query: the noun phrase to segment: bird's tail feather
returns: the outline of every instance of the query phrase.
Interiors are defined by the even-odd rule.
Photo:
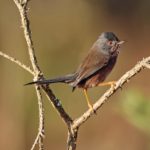
[[[69,83],[74,81],[76,77],[76,74],[68,74],[70,75],[61,76],[63,77],[58,77],[53,79],[45,80],[39,80],[31,82],[30,82],[24,85],[29,85],[36,84],[41,85],[45,84],[58,83]]]

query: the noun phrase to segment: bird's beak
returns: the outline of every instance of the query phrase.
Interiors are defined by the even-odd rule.
[[[126,42],[124,41],[120,41],[116,44],[121,45]]]

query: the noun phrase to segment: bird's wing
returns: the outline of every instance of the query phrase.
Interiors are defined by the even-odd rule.
[[[78,74],[76,79],[73,85],[74,86],[75,86],[83,80],[87,78],[93,74],[97,71],[101,69],[103,67],[107,65],[109,60],[110,56],[106,54],[101,53],[103,52],[97,51],[97,50],[93,48],[93,49],[90,50],[87,56],[86,58],[85,56],[85,58],[79,67],[76,72]]]

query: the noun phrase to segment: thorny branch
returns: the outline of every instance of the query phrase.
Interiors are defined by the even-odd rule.
[[[38,80],[40,78],[44,78],[43,74],[41,71],[36,58],[35,52],[31,35],[30,23],[27,14],[27,8],[28,0],[14,0],[14,1],[17,6],[20,13],[22,26],[23,27],[25,39],[27,43],[28,49],[29,54],[31,63],[34,71],[35,72],[34,79],[34,80]],[[51,89],[47,86],[42,86],[42,89],[45,91],[48,98],[53,105],[55,109],[56,109],[58,113],[62,118],[67,125],[69,129],[70,128],[70,124],[72,121],[71,117],[67,114],[60,102],[53,93]],[[39,122],[39,133],[38,133],[34,143],[32,147],[32,149],[34,149],[36,144],[37,144],[38,139],[40,141],[39,144],[40,148],[38,149],[44,149],[43,146],[44,125],[44,118],[43,105],[40,92],[40,87],[35,86],[36,88],[37,95],[38,99],[39,109],[39,117],[40,115]]]
[[[50,86],[41,86],[41,87],[45,92],[46,95],[53,106],[67,126],[69,128],[68,129],[67,150],[74,150],[76,149],[76,145],[79,127],[85,122],[93,115],[93,111],[89,110],[88,110],[82,115],[78,118],[73,120],[69,115],[64,109],[62,105],[60,100],[57,99],[53,92],[49,87]],[[14,1],[18,8],[20,13],[22,26],[24,31],[24,35],[26,40],[31,63],[34,71],[33,71],[28,67],[19,61],[12,57],[0,51],[0,55],[15,63],[33,75],[35,80],[42,78],[44,79],[43,73],[41,71],[37,61],[35,53],[31,35],[31,31],[29,22],[27,14],[27,5],[29,0],[14,0]],[[150,69],[150,57],[147,57],[139,62],[130,70],[123,75],[116,83],[115,87],[113,88],[108,89],[93,106],[93,108],[96,112],[106,101],[108,101],[111,96],[120,88],[132,78],[145,68]],[[32,146],[31,150],[34,150],[36,145],[39,141],[39,148],[40,150],[44,150],[43,138],[44,136],[44,111],[41,93],[40,88],[39,86],[35,86],[37,94],[38,99],[39,113],[39,130],[36,138]]]
[[[24,36],[27,44],[29,56],[34,72],[34,79],[36,80],[41,76],[42,76],[40,69],[38,65],[37,61],[33,44],[31,33],[30,24],[27,14],[27,8],[28,0],[14,0],[15,3],[18,8],[21,18],[21,22],[24,33]],[[39,88],[36,84],[35,87],[37,95],[39,110],[39,125],[38,134],[36,138],[34,143],[33,144],[31,149],[34,149],[36,144],[37,144],[37,141],[39,141],[39,148],[40,150],[44,150],[43,137],[44,139],[44,111],[42,99],[40,87]],[[36,140],[37,139],[39,140]]]
[[[21,62],[15,58],[12,57],[8,55],[3,52],[0,51],[0,56],[1,56],[15,63],[20,66],[20,67],[24,69],[33,75],[34,75],[34,72],[30,69],[32,68],[28,67]]]

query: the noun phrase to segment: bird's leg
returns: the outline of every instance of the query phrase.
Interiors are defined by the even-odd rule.
[[[110,85],[113,89],[116,83],[116,81],[111,81],[109,82],[100,83],[98,86],[103,86]]]
[[[87,93],[87,89],[83,89],[84,94],[89,108],[92,110],[93,110],[93,107],[90,101],[89,97]]]

